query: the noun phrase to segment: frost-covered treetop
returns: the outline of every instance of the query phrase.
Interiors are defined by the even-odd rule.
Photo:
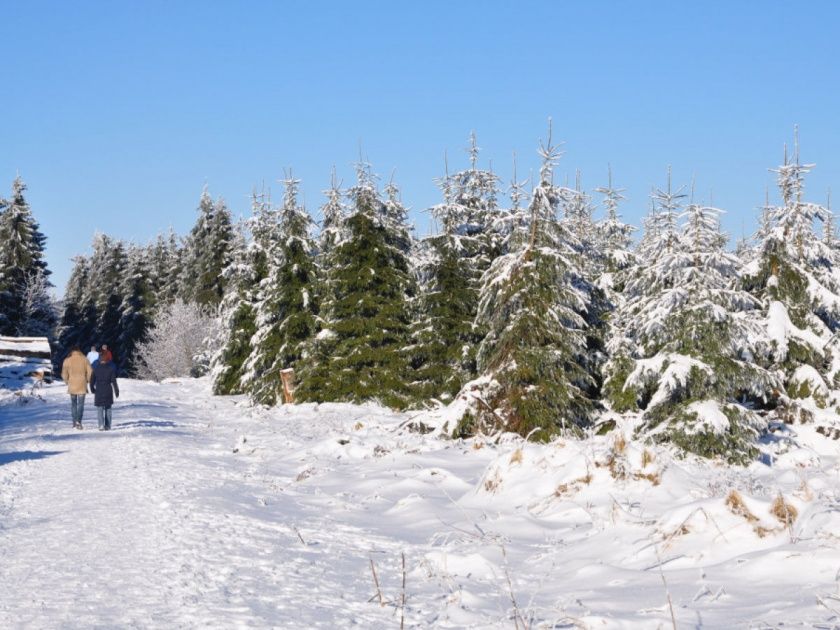
[[[777,173],[777,182],[782,199],[782,205],[770,209],[768,218],[769,222],[763,245],[772,240],[781,244],[792,259],[813,262],[825,259],[827,254],[822,243],[815,238],[814,227],[815,220],[826,221],[828,217],[828,210],[819,204],[803,201],[804,189],[804,176],[816,165],[800,163],[798,142],[798,138],[795,142],[793,161],[789,160],[787,145],[785,145],[783,165],[770,171]]]
[[[636,229],[632,226],[623,222],[618,211],[619,204],[626,198],[622,195],[625,189],[613,187],[611,167],[608,167],[608,184],[604,187],[599,187],[594,190],[603,195],[603,203],[607,216],[599,223],[600,239],[606,252],[606,256],[615,267],[622,267],[629,263],[630,257],[629,249],[632,243],[632,234]]]
[[[656,237],[654,248],[654,256],[666,251],[671,251],[678,247],[679,235],[678,223],[683,200],[687,195],[683,192],[686,187],[682,186],[675,190],[672,189],[670,165],[667,171],[667,185],[665,189],[654,189],[652,196],[655,209]]]
[[[441,221],[445,234],[472,234],[483,231],[491,220],[490,216],[497,210],[497,200],[499,177],[491,171],[479,169],[477,163],[479,148],[476,144],[475,136],[473,132],[470,137],[470,146],[467,150],[470,156],[470,168],[452,174],[448,174],[448,164],[446,175],[437,182],[444,196],[444,203],[432,207],[431,211],[433,216]]]
[[[301,180],[294,177],[290,169],[281,182],[284,187],[284,193],[282,207],[284,213],[293,211],[298,209],[298,203],[297,199],[299,194],[299,189]]]

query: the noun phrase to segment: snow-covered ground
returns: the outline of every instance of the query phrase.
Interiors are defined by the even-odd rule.
[[[693,459],[674,459],[668,451],[622,439],[621,430],[584,441],[561,440],[549,445],[524,444],[520,439],[452,441],[433,432],[411,432],[405,424],[438,426],[442,418],[395,413],[376,406],[328,405],[258,409],[240,399],[211,397],[206,380],[159,383],[123,381],[111,433],[97,432],[93,406],[86,408],[85,431],[71,430],[68,399],[60,383],[42,389],[44,400],[0,392],[0,627],[192,628],[196,627],[397,628],[404,613],[405,627],[464,628],[672,628],[710,628],[840,627],[840,443],[816,433],[816,424],[781,430],[765,444],[763,462],[741,469]]]

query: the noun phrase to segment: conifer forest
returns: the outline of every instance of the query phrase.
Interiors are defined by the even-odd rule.
[[[13,181],[10,197],[0,199],[0,335],[49,335],[59,362],[73,346],[109,342],[124,374],[153,378],[209,375],[216,395],[246,394],[255,405],[283,404],[281,370],[294,369],[296,402],[376,402],[400,410],[459,404],[458,420],[447,428],[453,438],[507,431],[538,441],[609,431],[617,414],[638,414],[637,437],[707,457],[744,465],[757,458],[756,440],[779,422],[807,421],[812,411],[800,401],[811,398],[823,410],[840,406],[840,251],[830,204],[806,189],[806,177],[814,165],[803,162],[797,141],[779,147],[780,164],[773,169],[778,188],[761,201],[754,234],[733,244],[720,227],[722,210],[699,198],[690,182],[676,182],[666,168],[650,195],[648,212],[641,227],[624,223],[620,174],[605,171],[603,185],[591,190],[559,184],[554,172],[561,157],[550,128],[538,148],[542,167],[527,181],[504,182],[483,164],[473,135],[466,160],[459,170],[439,176],[440,202],[429,209],[436,229],[416,238],[397,181],[382,182],[368,162],[357,163],[355,180],[344,188],[334,175],[316,214],[302,208],[299,180],[288,170],[276,198],[264,190],[252,193],[250,215],[237,221],[225,201],[202,191],[193,229],[183,238],[170,231],[143,245],[96,233],[90,254],[77,257],[62,301],[55,303],[43,253],[46,240],[27,202],[23,179]]]

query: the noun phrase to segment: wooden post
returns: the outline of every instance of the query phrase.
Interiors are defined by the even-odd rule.
[[[294,372],[293,368],[288,368],[280,371],[280,375],[283,387],[284,403],[289,404],[294,403]]]

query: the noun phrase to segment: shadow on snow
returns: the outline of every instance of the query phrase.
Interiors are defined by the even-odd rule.
[[[0,466],[19,461],[38,460],[63,453],[66,451],[34,451],[27,450],[23,451],[6,453],[0,453]]]

